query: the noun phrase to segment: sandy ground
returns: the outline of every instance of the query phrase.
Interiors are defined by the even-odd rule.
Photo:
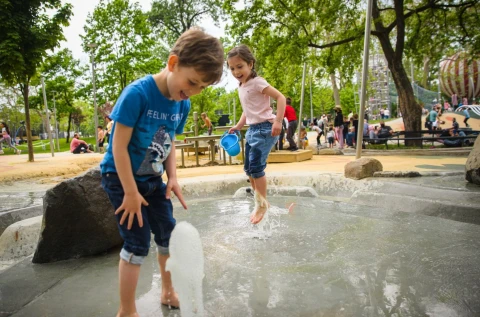
[[[17,186],[23,188],[34,185],[38,187],[50,187],[61,181],[78,175],[92,167],[98,166],[104,155],[95,153],[74,155],[68,152],[56,153],[53,158],[50,153],[35,154],[33,162],[28,162],[28,154],[0,156],[0,192],[10,189],[14,190]],[[428,157],[380,156],[375,158],[381,162],[385,171],[406,171],[410,170],[429,171],[438,170],[443,172],[448,165],[456,166],[464,165],[467,157]],[[177,177],[182,178],[197,177],[213,175],[244,174],[241,161],[233,160],[234,165],[224,165],[217,154],[216,163],[212,166],[207,155],[200,155],[200,167],[196,167],[195,156],[192,152],[189,156],[185,153],[185,162],[186,168],[182,168],[180,150],[177,150]],[[332,156],[320,156],[314,155],[312,160],[302,162],[269,164],[265,172],[281,172],[290,171],[306,172],[310,171],[323,172],[343,173],[345,164],[355,159],[354,155]],[[446,122],[444,127],[451,127],[451,119],[456,116],[463,126],[463,117],[452,113],[448,113],[441,116]],[[403,124],[401,118],[388,123],[395,130],[401,129]],[[471,119],[472,128],[480,130],[480,120]]]

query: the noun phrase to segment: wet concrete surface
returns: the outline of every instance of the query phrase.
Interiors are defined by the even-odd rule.
[[[206,316],[382,316],[396,314],[404,316],[474,316],[480,314],[480,252],[480,226],[404,211],[315,198],[314,197],[271,197],[271,209],[267,234],[248,224],[249,213],[254,208],[252,199],[212,198],[189,202],[189,211],[175,208],[176,221],[188,221],[198,229],[202,240],[205,258],[204,301]],[[49,264],[35,265],[27,259],[0,274],[1,316],[113,316],[118,308],[117,271],[119,250],[112,250],[104,255]],[[137,306],[141,316],[181,316],[181,311],[168,309],[159,304],[161,282],[153,246],[143,266],[137,292]],[[285,209],[293,203],[294,207],[290,213]]]

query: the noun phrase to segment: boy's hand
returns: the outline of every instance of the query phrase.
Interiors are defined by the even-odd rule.
[[[128,221],[127,230],[131,230],[135,215],[137,216],[138,222],[140,227],[143,227],[143,220],[141,210],[141,205],[148,206],[147,202],[139,192],[134,193],[136,194],[125,194],[122,204],[115,212],[115,216],[116,215],[123,211],[124,212],[120,220],[120,225],[123,225],[128,216]]]
[[[171,192],[172,190],[177,198],[178,198],[184,209],[188,209],[187,205],[183,197],[183,196],[180,185],[178,184],[177,180],[173,178],[169,178],[166,186],[166,197],[167,199],[171,199]]]
[[[271,135],[274,136],[276,136],[280,134],[282,128],[282,124],[279,122],[275,120],[272,127],[272,131]]]

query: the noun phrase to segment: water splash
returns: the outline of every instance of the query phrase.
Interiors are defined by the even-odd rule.
[[[281,215],[289,214],[289,210],[284,208],[280,208],[276,206],[271,206],[265,198],[255,192],[254,200],[255,204],[254,211],[261,207],[268,206],[267,210],[264,215],[262,220],[257,224],[253,225],[253,230],[249,234],[250,237],[261,239],[268,239],[277,228],[284,226],[284,225],[281,221]]]
[[[204,275],[204,258],[202,245],[199,233],[195,227],[187,222],[180,222],[175,227],[172,233],[169,246],[170,256],[166,265],[166,270],[171,272],[172,283],[179,297],[180,306],[183,317],[197,317],[204,316],[202,282]]]

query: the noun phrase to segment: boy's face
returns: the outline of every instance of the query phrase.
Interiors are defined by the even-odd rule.
[[[191,96],[199,94],[205,88],[211,84],[207,83],[202,80],[202,74],[198,73],[193,67],[180,67],[178,64],[178,57],[175,55],[170,55],[168,62],[168,68],[170,72],[167,78],[167,84],[169,96],[166,96],[176,101],[187,100]]]

